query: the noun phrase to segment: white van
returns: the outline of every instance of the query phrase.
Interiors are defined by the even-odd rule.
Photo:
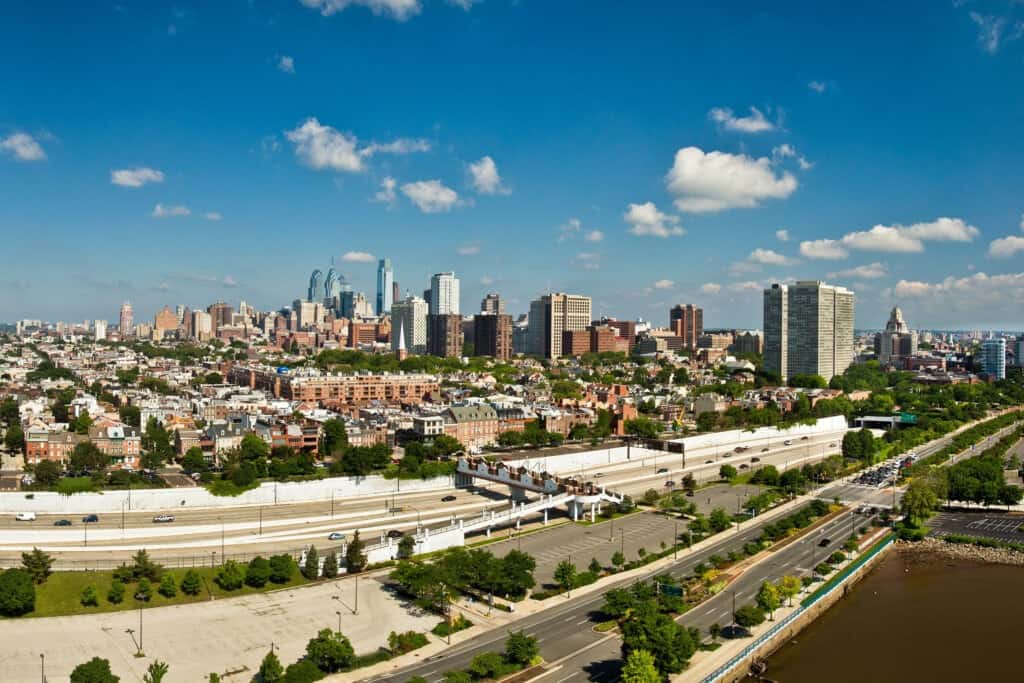
[[[36,513],[32,512],[22,512],[16,514],[15,521],[35,521],[37,518]]]

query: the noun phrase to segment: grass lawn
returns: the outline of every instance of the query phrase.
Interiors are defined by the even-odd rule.
[[[133,583],[125,585],[125,598],[120,604],[113,604],[107,601],[107,593],[114,581],[112,572],[83,571],[79,572],[54,572],[43,585],[36,586],[36,609],[27,617],[46,617],[138,609],[138,603],[133,597],[137,584]],[[290,583],[282,584],[267,583],[263,588],[254,588],[247,585],[236,591],[226,592],[215,583],[216,568],[205,567],[194,570],[200,575],[203,588],[198,595],[190,596],[180,590],[180,584],[188,569],[169,569],[164,571],[173,576],[179,589],[174,597],[166,598],[158,593],[159,582],[152,582],[153,594],[146,607],[154,607],[208,601],[212,595],[217,598],[233,597],[304,585],[308,582],[296,568]],[[80,600],[83,590],[90,585],[95,586],[99,599],[99,605],[92,607],[81,606]]]

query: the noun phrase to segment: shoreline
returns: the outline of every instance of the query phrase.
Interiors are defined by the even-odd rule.
[[[920,541],[915,542],[899,541],[895,544],[895,550],[913,563],[925,562],[937,555],[944,558],[965,561],[971,561],[983,564],[998,564],[1024,566],[1024,552],[1003,548],[996,548],[986,547],[965,543],[951,543],[938,538],[928,537]]]

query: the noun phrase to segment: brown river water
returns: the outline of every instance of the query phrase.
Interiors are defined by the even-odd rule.
[[[937,557],[909,558],[893,550],[849,594],[769,658],[766,677],[780,683],[826,683],[989,682],[1024,681],[1024,567],[978,563]]]

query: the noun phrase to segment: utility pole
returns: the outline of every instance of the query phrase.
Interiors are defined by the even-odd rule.
[[[354,607],[353,614],[356,615],[358,614],[358,595],[359,577],[360,576],[356,575],[355,580],[355,592]]]
[[[41,668],[41,683],[46,683],[45,670],[45,654],[40,652]]]
[[[674,560],[678,559],[678,549],[679,539],[678,526],[678,522],[675,522],[674,526],[673,549],[673,558]]]
[[[331,519],[335,518],[334,517],[334,492],[332,489],[331,494]]]
[[[221,537],[221,553],[222,563],[223,565],[225,555],[224,554],[225,541],[224,534],[224,525],[223,518],[220,518],[222,530]]]
[[[262,506],[263,505],[259,506],[259,534],[261,537],[262,533]]]

